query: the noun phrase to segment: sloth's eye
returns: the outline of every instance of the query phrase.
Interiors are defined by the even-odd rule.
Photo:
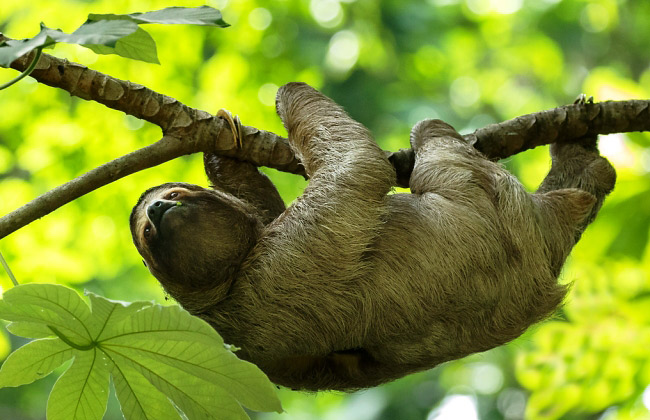
[[[172,199],[178,197],[179,193],[177,192],[172,192],[169,194],[169,198]]]
[[[148,238],[150,235],[151,231],[151,227],[150,226],[146,226],[148,227],[145,227],[144,232],[144,236]]]

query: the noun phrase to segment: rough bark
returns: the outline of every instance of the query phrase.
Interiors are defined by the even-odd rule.
[[[143,86],[109,76],[72,62],[43,53],[31,77],[44,84],[66,90],[72,95],[99,103],[160,126],[164,135],[160,141],[101,166],[39,197],[0,219],[0,239],[61,206],[91,191],[125,176],[186,154],[210,151],[248,161],[258,166],[265,166],[304,176],[304,169],[291,150],[286,139],[270,132],[247,126],[243,128],[244,136],[242,149],[236,147],[231,130],[224,129],[224,121],[204,111],[191,108],[170,97],[153,91]],[[498,124],[492,124],[463,137],[492,160],[504,158],[539,145],[572,140],[588,134],[604,134],[635,131],[650,131],[650,100],[633,100],[568,105],[545,111],[526,115]],[[413,150],[404,149],[394,153],[386,152],[396,169],[398,186],[407,186],[414,160]],[[34,53],[30,53],[12,63],[11,68],[22,71],[28,67]]]

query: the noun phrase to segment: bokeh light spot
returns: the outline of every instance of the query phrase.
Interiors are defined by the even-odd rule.
[[[478,420],[478,415],[477,406],[474,398],[468,395],[461,395],[457,394],[446,397],[436,409],[431,412],[427,418],[427,420],[456,420],[460,419],[467,420]]]
[[[358,37],[353,31],[348,30],[344,30],[338,32],[332,36],[327,54],[326,63],[328,67],[337,72],[346,72],[354,66],[358,59],[360,47]]]
[[[341,22],[343,13],[340,3],[336,0],[311,0],[310,5],[310,11],[313,17],[318,23],[320,25],[324,27],[334,27]]]
[[[612,19],[608,10],[603,5],[596,3],[591,3],[586,5],[582,11],[580,19],[581,26],[586,30],[590,32],[601,32],[607,29],[610,25]]]
[[[496,365],[489,363],[477,363],[471,366],[471,386],[478,392],[482,394],[493,394],[499,391],[503,385],[504,381],[504,377],[502,372]]]
[[[270,83],[266,83],[261,86],[258,91],[258,98],[261,103],[268,106],[274,106],[276,94],[279,88],[276,84]]]
[[[248,17],[249,23],[252,28],[258,30],[263,30],[267,29],[270,25],[272,21],[272,16],[269,10],[265,8],[260,8],[255,9],[251,11]]]
[[[452,102],[456,105],[463,107],[468,107],[474,105],[478,100],[480,96],[480,89],[478,83],[471,77],[462,76],[453,81],[450,87],[450,97]]]

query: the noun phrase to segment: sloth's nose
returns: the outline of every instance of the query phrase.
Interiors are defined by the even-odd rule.
[[[158,228],[163,215],[166,211],[172,207],[176,206],[176,202],[172,201],[164,200],[157,200],[148,206],[147,210],[147,214],[150,220],[155,227]]]

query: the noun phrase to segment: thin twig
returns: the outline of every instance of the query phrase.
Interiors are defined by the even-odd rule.
[[[12,282],[14,286],[18,286],[19,284],[17,280],[11,270],[9,266],[5,260],[1,252],[0,253],[0,262],[4,268]]]
[[[42,54],[42,47],[37,48],[34,57],[28,68],[24,71],[17,77],[2,85],[0,85],[0,90],[3,90],[7,88],[21,80],[25,77],[31,74],[34,69],[35,69],[36,65]]]

